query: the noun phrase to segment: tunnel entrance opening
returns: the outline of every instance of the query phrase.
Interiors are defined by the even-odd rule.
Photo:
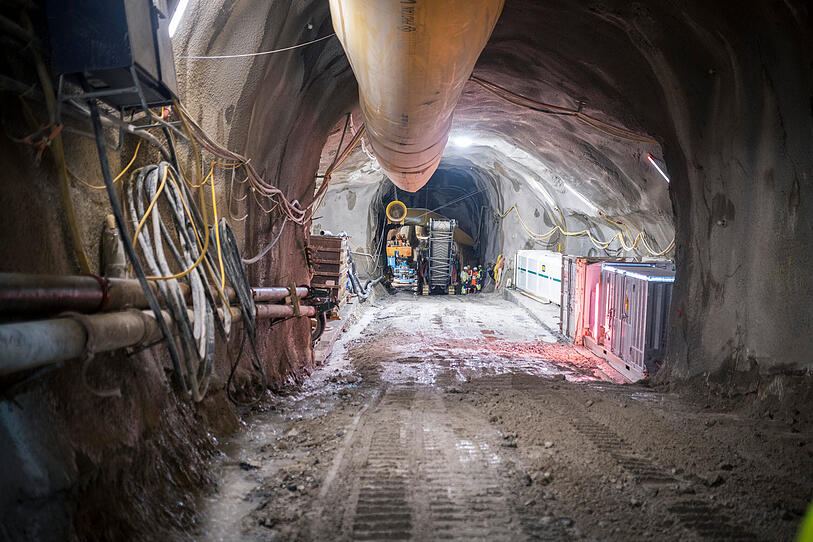
[[[399,189],[387,178],[382,179],[372,200],[370,208],[370,225],[375,228],[369,232],[378,265],[396,278],[396,284],[421,289],[430,262],[424,263],[431,252],[433,233],[442,222],[451,221],[453,234],[452,259],[454,282],[459,282],[461,271],[481,266],[486,268],[496,260],[500,250],[501,227],[496,217],[502,203],[494,176],[466,160],[443,160],[431,179],[417,192],[409,192]],[[387,206],[396,201],[402,202],[407,207],[407,215],[400,224],[387,219]],[[434,285],[433,293],[460,293],[460,285],[447,291]],[[410,279],[407,269],[415,269],[414,280]]]
[[[419,294],[453,294],[495,290],[545,305],[524,308],[545,316],[545,325],[559,332],[556,340],[590,348],[595,355],[610,360],[626,378],[634,381],[655,374],[664,363],[671,296],[649,297],[650,289],[630,283],[630,292],[611,297],[609,284],[597,288],[603,264],[656,265],[674,271],[674,263],[666,258],[673,249],[673,216],[668,204],[668,170],[650,156],[664,154],[651,143],[620,141],[611,149],[592,141],[562,142],[568,148],[551,151],[514,133],[494,133],[481,127],[465,128],[454,129],[440,167],[426,185],[413,193],[399,189],[385,177],[363,145],[332,182],[324,212],[315,221],[315,231],[346,232],[360,283],[383,276],[394,286]],[[430,220],[455,220],[454,269],[448,273],[456,280],[434,281],[432,269]],[[337,157],[347,120],[336,124],[321,155],[325,168]],[[387,216],[387,207],[397,201],[405,206],[403,221]],[[621,324],[640,312],[641,327]],[[675,276],[650,278],[644,282],[673,281]],[[652,349],[645,345],[658,343],[651,360],[642,361]],[[499,281],[493,264],[503,258]],[[589,266],[591,271],[576,277],[574,270]],[[465,284],[467,278],[476,274],[478,285]],[[611,291],[623,292],[628,279]],[[366,209],[366,221],[360,220],[359,208]],[[635,336],[646,344],[629,343]],[[650,341],[641,338],[649,334],[658,335]],[[429,260],[428,279],[423,262]],[[539,127],[549,124],[540,118]]]

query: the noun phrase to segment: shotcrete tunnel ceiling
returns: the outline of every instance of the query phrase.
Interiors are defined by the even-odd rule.
[[[634,96],[622,87],[644,88],[651,83],[636,65],[635,54],[627,40],[606,28],[603,34],[594,27],[603,17],[597,13],[575,13],[568,22],[596,39],[589,47],[581,40],[573,44],[553,28],[553,33],[540,33],[534,22],[565,6],[542,7],[528,2],[508,2],[490,39],[474,68],[474,75],[517,94],[570,109],[579,110],[640,136],[643,141],[616,137],[567,115],[554,115],[513,104],[469,80],[454,113],[451,136],[444,152],[444,160],[466,160],[471,167],[483,169],[500,183],[511,184],[516,196],[507,195],[502,211],[517,203],[516,198],[529,195],[542,213],[562,213],[563,217],[574,217],[580,228],[606,228],[601,213],[620,219],[640,230],[645,230],[660,248],[666,247],[675,235],[667,182],[648,159],[650,155],[665,170],[662,149],[637,121],[641,104],[657,110],[660,106],[657,95]],[[353,188],[383,181],[385,173],[367,148],[359,149],[332,177],[333,187]],[[324,171],[334,156],[345,119],[338,122],[324,147],[320,172]],[[612,41],[615,49],[624,48],[626,59],[607,54],[602,41]],[[353,121],[358,126],[363,120],[357,108]]]

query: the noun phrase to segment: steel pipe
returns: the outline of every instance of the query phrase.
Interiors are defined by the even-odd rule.
[[[0,315],[6,316],[16,314],[45,314],[69,311],[88,313],[110,310],[118,310],[129,307],[136,308],[147,308],[147,303],[138,281],[127,279],[103,279],[92,276],[33,275],[14,273],[0,273]],[[151,282],[150,286],[157,295],[158,291],[156,283]]]
[[[113,278],[103,279],[90,276],[67,276],[12,273],[0,273],[0,316],[35,315],[55,314],[67,311],[86,313],[121,310],[125,308],[148,309],[147,301],[137,280]],[[289,289],[285,287],[257,287],[251,289],[255,302],[280,302],[290,295]],[[297,297],[303,298],[308,297],[310,290],[306,287],[296,287]],[[230,301],[235,301],[235,291],[228,286],[224,292]],[[187,284],[179,283],[185,297],[190,301],[190,292]],[[154,293],[158,296],[158,287],[154,281],[148,281]],[[218,298],[217,292],[212,292],[213,297]]]
[[[257,319],[281,318],[285,318],[294,316],[294,308],[289,305],[263,304],[257,304]],[[300,315],[305,316],[312,317],[316,316],[317,312],[315,307],[306,305],[300,305]]]
[[[88,339],[88,335],[84,325],[79,320],[67,317],[53,319],[0,325],[0,376],[80,357],[84,354]],[[138,310],[109,314],[91,315],[85,317],[94,330],[94,352],[104,352],[158,339],[162,335],[152,315]],[[165,311],[164,316],[169,321],[169,313]]]
[[[281,301],[290,295],[290,290],[285,287],[257,287],[251,288],[252,294],[255,302],[262,302]],[[296,287],[296,295],[300,298],[306,297],[309,293],[309,289],[306,287]]]
[[[88,333],[85,323],[92,329],[93,353],[106,352],[159,340],[163,335],[151,311],[131,310],[120,312],[86,315],[79,317],[62,317],[44,320],[14,323],[0,325],[0,377],[18,372],[81,357],[88,346]],[[287,305],[257,304],[257,320],[294,317],[294,307]],[[301,316],[313,317],[317,315],[316,307],[303,305],[299,307]],[[240,308],[230,307],[233,322],[241,319]],[[174,325],[169,311],[162,311],[165,319],[170,325]],[[194,323],[194,313],[190,310],[187,315]]]

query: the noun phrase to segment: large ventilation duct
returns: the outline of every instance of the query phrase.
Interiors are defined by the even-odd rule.
[[[410,192],[417,191],[427,182],[437,168],[450,131],[453,112],[468,78],[500,15],[505,0],[329,0],[334,29],[345,50],[359,85],[360,105],[367,127],[366,136],[383,170],[396,186]]]

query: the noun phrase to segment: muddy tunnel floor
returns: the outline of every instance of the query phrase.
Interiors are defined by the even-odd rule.
[[[809,424],[799,412],[756,412],[743,400],[722,400],[691,393],[681,394],[628,384],[604,362],[573,346],[557,342],[553,324],[545,326],[517,306],[495,295],[417,298],[404,293],[374,301],[336,343],[332,354],[300,391],[278,399],[247,419],[242,431],[225,443],[215,469],[217,482],[200,495],[198,523],[189,537],[199,540],[791,540],[813,489],[812,451]]]

